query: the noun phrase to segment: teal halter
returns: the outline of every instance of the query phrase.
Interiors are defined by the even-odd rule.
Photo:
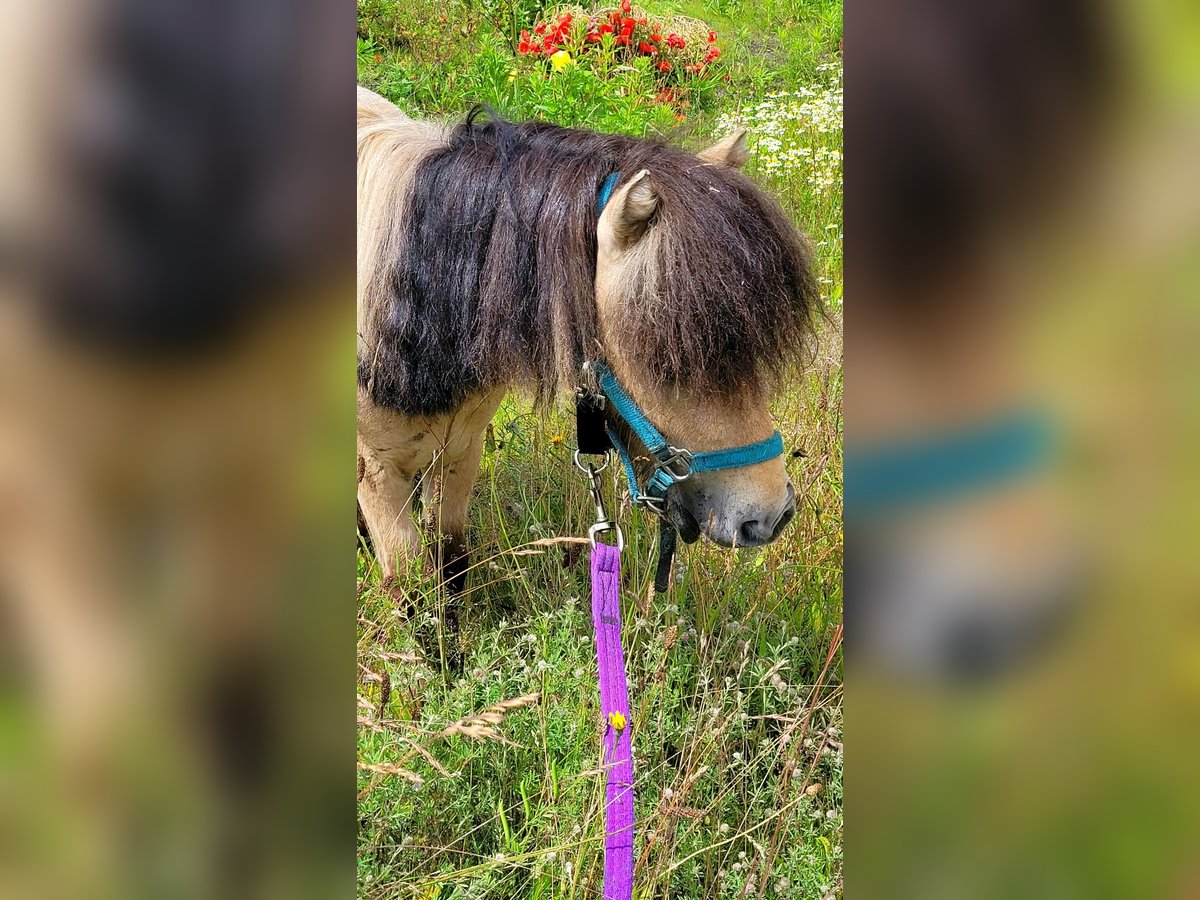
[[[1054,424],[1045,412],[1035,407],[1019,407],[1002,416],[970,428],[884,444],[856,448],[845,455],[845,505],[858,513],[876,515],[971,494],[1013,482],[1049,464],[1059,441]]]
[[[784,449],[781,434],[777,431],[765,440],[733,448],[714,451],[694,452],[671,445],[649,420],[606,365],[597,362],[592,364],[599,387],[617,415],[625,421],[650,454],[656,466],[642,489],[639,484],[631,455],[611,427],[607,427],[609,438],[621,459],[625,469],[631,499],[635,505],[643,506],[659,514],[665,513],[667,492],[671,486],[696,474],[745,467],[781,456]]]

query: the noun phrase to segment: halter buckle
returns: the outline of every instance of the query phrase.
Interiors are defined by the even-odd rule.
[[[682,482],[691,476],[692,454],[689,450],[668,445],[665,456],[658,458],[659,468],[666,472],[673,482]]]

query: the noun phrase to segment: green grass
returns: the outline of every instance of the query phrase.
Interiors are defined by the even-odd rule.
[[[453,118],[481,99],[505,112],[636,134],[657,134],[699,148],[739,119],[751,125],[757,159],[748,169],[811,236],[831,318],[819,335],[815,358],[775,408],[789,451],[788,469],[802,500],[797,519],[777,544],[736,554],[704,543],[681,548],[670,595],[650,596],[657,531],[652,521],[622,504],[625,631],[634,731],[638,819],[636,897],[813,897],[841,894],[841,396],[841,252],[840,4],[829,0],[665,3],[650,12],[700,17],[722,33],[722,70],[680,122],[671,106],[652,102],[657,86],[647,72],[591,72],[581,65],[551,78],[512,59],[504,23],[525,27],[542,11],[538,2],[360,0],[359,76],[414,115]],[[579,898],[600,896],[603,815],[595,652],[592,641],[586,547],[578,542],[593,518],[585,482],[570,460],[572,424],[564,408],[539,417],[521,397],[509,397],[493,423],[472,508],[470,590],[454,607],[458,626],[446,628],[446,596],[417,565],[398,590],[384,590],[368,557],[360,553],[359,646],[359,888],[364,897]],[[624,490],[613,473],[604,477],[611,510]],[[762,109],[770,94],[789,94]]]

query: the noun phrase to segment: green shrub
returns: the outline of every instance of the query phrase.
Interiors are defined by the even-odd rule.
[[[695,112],[713,107],[724,71],[716,45],[702,21],[673,17],[633,20],[634,43],[663,48],[646,54],[628,43],[619,45],[620,32],[602,33],[587,15],[556,12],[556,29],[567,15],[569,23],[557,31],[538,21],[538,5],[527,0],[497,0],[460,20],[457,7],[423,6],[424,0],[406,3],[404,13],[387,0],[366,0],[359,5],[370,14],[360,21],[358,48],[359,81],[417,116],[459,117],[480,102],[514,119],[536,118],[568,126],[638,135],[665,134]],[[536,12],[528,19],[518,18],[530,9]],[[556,41],[544,40],[552,30]],[[531,50],[535,36],[538,52]]]

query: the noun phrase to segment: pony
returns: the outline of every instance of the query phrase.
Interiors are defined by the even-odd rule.
[[[357,108],[358,497],[360,518],[385,578],[393,577],[422,547],[413,508],[417,494],[441,546],[442,576],[460,589],[467,564],[466,531],[468,504],[480,465],[486,427],[510,386],[524,386],[544,405],[560,393],[595,380],[588,363],[604,364],[670,444],[701,453],[765,439],[775,431],[768,403],[813,335],[818,299],[809,244],[774,201],[738,170],[749,158],[744,130],[697,154],[664,143],[534,122],[511,123],[479,108],[454,127],[410,118],[388,101],[359,86]],[[740,468],[697,474],[670,487],[663,511],[687,542],[704,535],[721,546],[760,546],[775,539],[795,513],[796,493],[780,456]],[[608,413],[608,424],[641,467],[648,455],[626,423]]]

